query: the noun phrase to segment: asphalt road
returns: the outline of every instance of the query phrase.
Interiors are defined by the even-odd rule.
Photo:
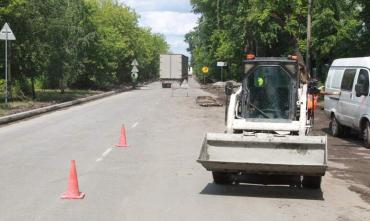
[[[370,220],[370,205],[361,199],[359,194],[349,190],[346,180],[335,178],[330,172],[324,177],[322,191],[302,189],[284,186],[239,185],[231,186],[220,186],[212,183],[211,174],[203,169],[196,161],[204,134],[208,131],[223,132],[224,108],[220,107],[201,108],[195,104],[196,96],[205,94],[192,79],[189,91],[182,90],[161,89],[158,81],[141,90],[129,92],[13,124],[0,128],[0,220],[90,220],[159,220],[163,221],[184,220],[285,220]],[[87,194],[84,200],[61,200],[60,195],[66,190],[69,170],[69,164],[72,159],[76,160],[79,178],[80,190]],[[120,149],[113,147],[118,141],[120,128],[123,123],[126,127],[129,149]]]

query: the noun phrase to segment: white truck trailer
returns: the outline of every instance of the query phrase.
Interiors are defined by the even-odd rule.
[[[188,79],[188,57],[185,56],[180,54],[164,54],[160,55],[160,78],[162,85],[163,88],[171,88],[172,83],[177,82],[182,83],[183,81]]]

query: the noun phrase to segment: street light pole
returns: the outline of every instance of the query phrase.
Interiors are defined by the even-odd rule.
[[[306,61],[306,65],[308,74],[311,74],[311,50],[312,32],[312,0],[308,0],[308,8],[307,25],[307,48]]]

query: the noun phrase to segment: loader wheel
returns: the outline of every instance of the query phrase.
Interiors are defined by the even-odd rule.
[[[214,181],[215,184],[219,184],[223,185],[228,184],[232,184],[233,182],[233,178],[231,174],[223,172],[212,172]]]
[[[364,146],[369,149],[370,147],[370,123],[367,121],[365,124],[363,132],[363,138]]]
[[[350,129],[349,128],[344,126],[339,123],[334,115],[331,118],[330,124],[330,128],[331,130],[332,136],[337,137],[343,137],[347,135],[350,131]]]
[[[303,177],[302,186],[305,188],[315,189],[319,189],[321,188],[321,184],[322,178],[321,176],[305,176]]]

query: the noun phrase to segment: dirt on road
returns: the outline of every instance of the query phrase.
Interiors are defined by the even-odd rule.
[[[363,145],[358,133],[354,132],[348,134],[346,138],[337,138],[330,135],[329,124],[329,120],[325,115],[323,110],[317,110],[315,118],[315,124],[314,133],[328,134],[328,148],[329,172],[335,177],[344,180],[348,184],[348,188],[352,191],[359,193],[364,200],[370,204],[370,149],[366,149]]]

